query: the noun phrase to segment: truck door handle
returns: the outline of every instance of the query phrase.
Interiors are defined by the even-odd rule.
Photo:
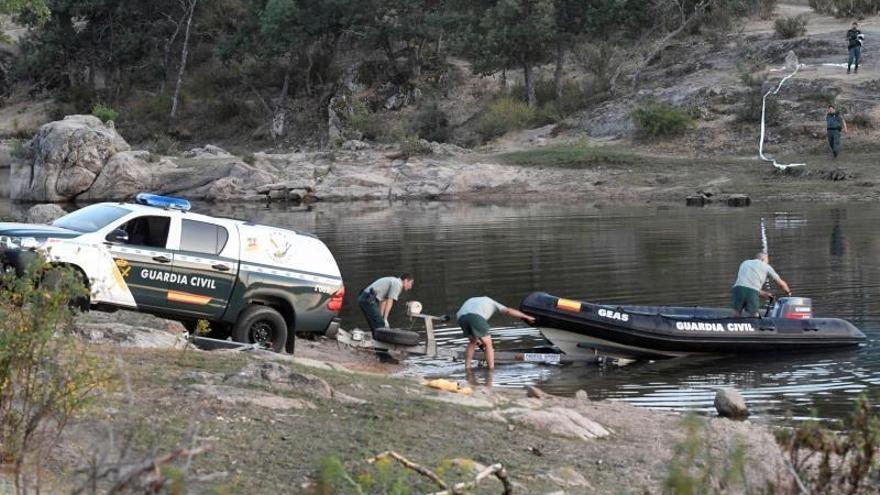
[[[223,264],[216,264],[212,265],[212,268],[219,271],[229,271],[230,269],[231,268],[227,265]]]
[[[157,262],[162,263],[169,263],[171,260],[168,258],[164,256],[154,256],[152,259]]]

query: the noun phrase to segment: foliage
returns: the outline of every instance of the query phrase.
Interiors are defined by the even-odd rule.
[[[874,15],[880,13],[880,0],[809,0],[809,4],[812,9],[818,13],[840,17],[846,17],[857,18]]]
[[[877,453],[880,448],[880,418],[868,400],[864,397],[857,399],[854,411],[846,421],[843,433],[834,432],[813,421],[808,421],[795,430],[781,430],[777,432],[777,440],[787,456],[801,483],[812,493],[844,493],[854,495],[876,493],[876,488],[880,482],[880,458]],[[791,492],[799,490],[795,482]]]
[[[413,116],[411,122],[412,131],[420,138],[440,143],[447,142],[450,138],[452,129],[450,125],[448,116],[439,106],[437,100],[432,100],[421,106]]]
[[[863,113],[857,113],[847,119],[848,124],[859,128],[866,129],[871,129],[875,126],[872,118],[869,114]]]
[[[704,421],[692,415],[684,419],[687,432],[686,439],[675,448],[675,456],[670,465],[664,485],[665,493],[675,495],[720,494],[739,487],[747,488],[745,467],[746,463],[746,451],[744,445],[738,444],[729,452],[723,453],[719,456],[712,450],[713,440],[703,435],[708,435],[709,430],[705,429]]]
[[[110,106],[104,105],[99,103],[93,106],[91,113],[94,116],[98,118],[103,122],[106,123],[109,121],[116,121],[119,115],[119,113]]]
[[[628,152],[609,147],[601,147],[591,146],[585,143],[576,143],[572,144],[555,144],[529,150],[504,153],[499,158],[507,163],[523,166],[539,167],[586,168],[606,164],[627,164],[636,162],[638,157]]]
[[[0,460],[15,467],[16,483],[20,483],[31,462],[37,466],[54,447],[70,418],[86,405],[94,390],[104,384],[108,377],[91,353],[86,351],[78,341],[62,332],[72,324],[73,312],[71,302],[86,296],[81,275],[76,271],[34,262],[21,278],[11,273],[0,275]]]
[[[788,17],[776,19],[774,26],[775,33],[778,38],[785,39],[800,37],[805,35],[807,31],[806,27],[807,25],[808,19],[806,15],[800,15],[796,16]]]
[[[414,156],[429,155],[433,153],[433,150],[429,144],[425,141],[412,136],[404,139],[400,144],[399,149],[402,154],[408,157]]]
[[[633,110],[632,115],[637,127],[642,134],[649,137],[675,136],[683,134],[688,130],[695,127],[695,122],[688,112],[668,104],[656,102],[651,102]]]
[[[479,116],[478,125],[478,131],[485,141],[501,136],[510,131],[526,128],[534,117],[534,112],[521,100],[507,96],[502,96],[493,101]]]
[[[746,93],[740,106],[736,111],[737,117],[739,121],[749,123],[761,123],[762,109],[765,94],[767,90],[764,85],[767,80],[767,73],[762,73],[755,75],[747,71],[743,70],[740,75],[741,80],[747,89]],[[771,95],[766,98],[765,119],[766,125],[774,125],[778,122],[780,113],[779,106],[777,99]]]

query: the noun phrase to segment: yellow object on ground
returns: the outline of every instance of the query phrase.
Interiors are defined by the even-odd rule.
[[[426,381],[426,385],[432,388],[440,389],[441,390],[469,395],[472,393],[472,389],[469,387],[461,387],[458,383],[454,382],[444,379],[434,379]]]

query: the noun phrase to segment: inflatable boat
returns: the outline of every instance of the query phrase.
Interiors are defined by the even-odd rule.
[[[596,354],[629,359],[650,359],[675,357],[693,354],[750,354],[760,352],[792,352],[814,351],[857,346],[865,342],[866,336],[851,323],[843,319],[813,317],[810,299],[797,297],[780,298],[759,317],[737,317],[732,310],[720,308],[616,305],[597,304],[562,298],[536,291],[524,298],[519,309],[536,318],[535,325],[546,339],[571,358],[583,358]]]

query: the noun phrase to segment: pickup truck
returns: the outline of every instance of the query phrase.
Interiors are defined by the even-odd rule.
[[[193,213],[187,200],[140,193],[134,203],[98,203],[79,209],[47,225],[0,223],[0,268],[22,274],[33,260],[42,256],[49,264],[73,267],[81,273],[90,295],[87,308],[109,311],[124,308],[179,321],[193,331],[199,320],[209,321],[212,337],[248,343],[259,343],[278,351],[294,352],[295,343],[294,332],[336,332],[345,291],[337,263],[324,243],[311,234]]]

